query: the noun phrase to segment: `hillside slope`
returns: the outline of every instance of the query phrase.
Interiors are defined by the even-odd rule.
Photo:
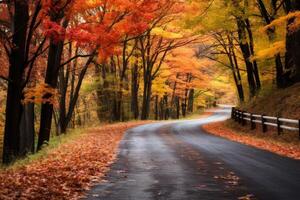
[[[288,88],[282,89],[271,90],[259,95],[251,100],[252,101],[240,107],[246,111],[259,114],[263,114],[272,116],[276,116],[294,119],[300,119],[300,84],[296,84]]]

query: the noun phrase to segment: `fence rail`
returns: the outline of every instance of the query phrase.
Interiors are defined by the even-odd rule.
[[[267,132],[269,126],[273,127],[277,127],[278,136],[279,135],[281,135],[283,130],[296,131],[298,131],[299,135],[299,140],[300,138],[300,120],[290,119],[283,118],[256,114],[246,112],[233,107],[232,109],[231,118],[238,122],[244,126],[246,125],[247,121],[250,123],[251,127],[252,130],[257,128],[256,127],[258,123],[261,127],[263,132]]]

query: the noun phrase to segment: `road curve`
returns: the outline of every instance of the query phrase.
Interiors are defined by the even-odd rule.
[[[212,116],[202,119],[166,122],[162,122],[145,125],[129,130],[120,145],[118,159],[107,176],[105,181],[92,188],[86,199],[119,200],[197,200],[240,199],[248,197],[252,199],[289,200],[300,200],[300,161],[279,156],[275,154],[205,133],[200,127],[204,124],[227,119],[229,115],[230,109],[223,109],[215,112]]]

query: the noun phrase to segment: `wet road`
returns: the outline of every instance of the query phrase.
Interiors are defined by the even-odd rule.
[[[107,176],[106,181],[94,187],[88,195],[88,199],[117,200],[191,200],[246,199],[250,197],[254,199],[277,199],[296,200],[300,199],[300,161],[282,157],[275,154],[231,141],[205,133],[200,127],[204,124],[227,119],[230,113],[228,109],[216,111],[212,116],[203,119],[168,122],[163,122],[145,125],[129,130],[120,145],[118,159]]]

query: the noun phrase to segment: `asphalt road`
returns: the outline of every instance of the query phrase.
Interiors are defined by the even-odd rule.
[[[223,120],[229,117],[229,109],[217,110],[212,116],[203,119],[168,122],[162,122],[145,125],[129,130],[120,145],[118,159],[107,176],[105,181],[94,187],[88,195],[87,199],[118,200],[196,200],[241,199],[300,200],[300,161],[279,156],[275,154],[208,134],[201,130],[201,125],[211,122]]]

